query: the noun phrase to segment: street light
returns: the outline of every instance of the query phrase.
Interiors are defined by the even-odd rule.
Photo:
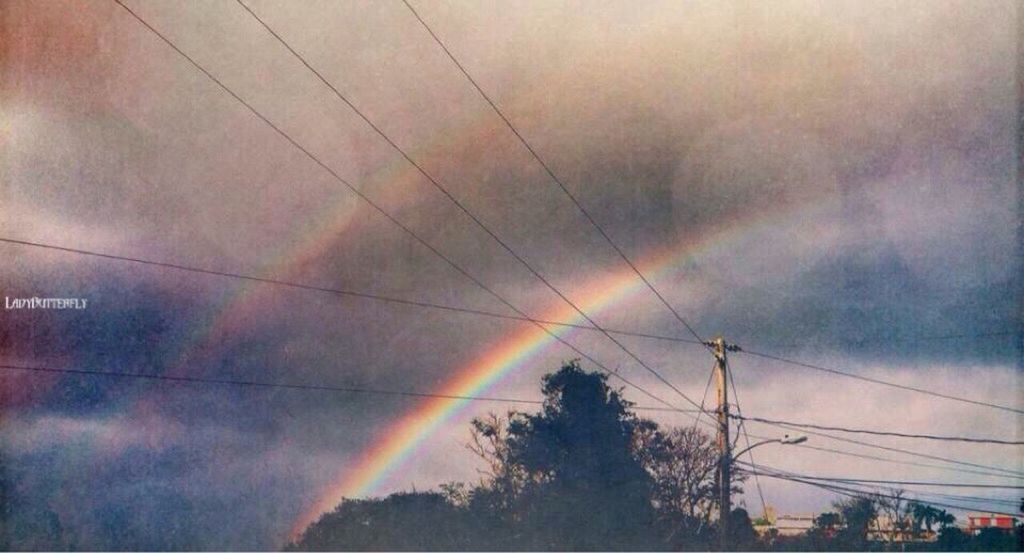
[[[807,436],[803,435],[792,437],[787,434],[782,438],[764,440],[754,444],[740,451],[740,452],[733,456],[731,461],[734,462],[740,458],[745,453],[759,446],[771,443],[778,443],[784,445],[793,445],[800,444],[808,440]]]
[[[725,455],[723,455],[719,467],[723,464],[733,465],[744,454],[757,447],[771,443],[777,443],[783,445],[795,445],[800,444],[808,440],[807,436],[798,436],[792,437],[788,434],[781,438],[767,439],[756,443],[742,450],[738,453],[727,460]],[[728,540],[727,519],[729,511],[720,504],[720,517],[719,522],[720,544],[721,550],[725,551],[728,550]],[[722,493],[723,503],[730,493],[731,482],[720,481],[719,485],[722,486]],[[708,472],[709,472],[716,467],[709,467]]]
[[[792,437],[787,434],[780,438],[763,440],[748,447],[728,459],[728,464],[732,464],[739,460],[742,455],[757,447],[771,443],[777,443],[783,445],[795,445],[800,444],[808,440],[807,436],[802,435]],[[720,526],[721,546],[722,550],[728,550],[728,543],[727,518],[728,514],[720,515]],[[724,482],[725,490],[729,490],[731,482]],[[724,495],[731,492],[725,491]]]
[[[783,438],[767,439],[756,443],[742,450],[730,459],[730,463],[735,463],[742,455],[755,448],[765,444],[774,443],[785,445],[793,445],[800,444],[808,440],[807,436],[798,436],[792,437],[787,434]],[[714,466],[707,469],[703,474],[705,475],[716,468]]]

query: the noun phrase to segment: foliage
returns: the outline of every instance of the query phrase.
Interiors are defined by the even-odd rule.
[[[464,549],[469,545],[463,537],[466,532],[457,530],[466,523],[459,508],[453,505],[440,493],[397,493],[382,499],[344,500],[335,510],[325,515],[305,530],[297,542],[286,549],[319,551],[338,550],[367,550],[422,551]]]
[[[654,480],[654,498],[661,517],[677,519],[684,525],[696,529],[709,526],[717,507],[717,498],[715,477],[719,456],[718,449],[708,434],[691,427],[672,429],[664,433],[652,425],[645,425],[640,430],[634,447],[642,462]]]
[[[542,389],[545,399],[541,412],[535,414],[513,413],[509,419],[506,438],[507,462],[515,467],[502,472],[521,476],[522,484],[511,504],[515,519],[521,528],[521,547],[528,549],[613,549],[654,548],[657,544],[652,538],[655,515],[651,502],[653,480],[635,454],[632,446],[638,429],[644,424],[627,409],[632,406],[606,385],[605,375],[584,372],[576,362],[570,362],[558,372],[544,376]]]
[[[1019,525],[1012,531],[1006,531],[994,528],[982,528],[977,535],[971,535],[954,526],[945,526],[940,529],[936,545],[938,550],[943,551],[1020,551],[1024,550],[1024,526]]]
[[[751,520],[747,511],[742,508],[737,508],[732,511],[729,521],[730,539],[730,545],[733,550],[742,551],[752,551],[760,548],[760,542],[753,528]]]
[[[849,550],[866,550],[868,545],[868,532],[876,521],[878,513],[875,499],[864,497],[856,497],[838,501],[832,504],[838,511],[843,522],[843,526],[836,532],[836,540],[840,549]]]
[[[913,501],[910,506],[910,510],[912,518],[914,535],[920,537],[926,534],[931,534],[935,525],[938,524],[940,528],[946,528],[955,522],[955,517],[946,511],[918,501]]]
[[[637,417],[619,391],[608,387],[605,374],[587,373],[573,360],[542,379],[544,402],[539,412],[493,414],[473,420],[467,448],[482,461],[481,478],[477,484],[453,483],[442,484],[440,493],[396,494],[383,499],[347,500],[304,531],[291,548],[302,550],[341,549],[424,549],[618,550],[701,549],[709,548],[715,504],[714,475],[718,454],[711,437],[694,429],[661,430],[656,423]],[[738,510],[732,514],[735,531],[748,547],[757,542],[746,511]]]
[[[876,494],[875,503],[877,511],[884,515],[884,518],[876,517],[875,522],[875,529],[882,541],[893,542],[909,540],[912,536],[913,522],[912,522],[914,503],[905,499],[905,491],[901,489],[895,489],[885,493]]]
[[[439,492],[394,494],[380,499],[347,500],[305,530],[289,550],[707,550],[717,546],[715,472],[719,452],[711,437],[695,428],[665,428],[636,416],[617,390],[608,387],[605,375],[584,372],[574,361],[542,379],[543,405],[536,413],[511,412],[474,419],[467,448],[483,461],[478,483],[443,483]],[[989,528],[970,536],[952,525],[956,519],[945,511],[917,501],[909,501],[898,491],[883,495],[849,498],[833,503],[834,511],[818,514],[808,535],[796,538],[782,537],[763,543],[758,537],[744,508],[730,512],[730,539],[734,550],[865,551],[897,546],[871,540],[930,536],[938,529],[936,541],[900,543],[907,551],[958,550],[1020,551],[1021,528],[1014,533]],[[879,515],[895,523],[896,533],[887,533]]]

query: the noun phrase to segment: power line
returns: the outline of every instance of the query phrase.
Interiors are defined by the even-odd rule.
[[[874,499],[878,497],[878,493],[831,483],[826,484],[821,481],[813,480],[806,476],[779,470],[762,465],[758,467],[765,476],[800,483],[834,491],[841,494]],[[937,502],[932,500],[922,500],[917,497],[908,497],[908,500],[925,503],[937,506],[964,511],[976,510],[978,508],[961,505]],[[969,501],[974,500],[985,500],[985,498],[979,498],[960,496],[947,496]],[[1018,514],[990,510],[994,513],[1018,517]],[[913,492],[917,496],[925,496],[930,494]]]
[[[813,477],[805,476],[805,478],[820,480],[827,480],[839,482],[844,482],[870,484],[885,484],[907,486],[942,487],[965,488],[1009,489],[1017,490],[1024,489],[1024,486],[1018,485],[1005,485],[970,483],[955,483],[916,481],[886,480],[843,478],[831,478]]]
[[[470,220],[525,268],[536,278],[620,349],[660,381],[693,406],[700,408],[698,404],[644,361],[610,333],[606,331],[574,302],[549,281],[436,179],[411,157],[378,126],[371,120],[318,71],[282,37],[241,0],[235,0],[247,12],[328,88],[425,178]],[[122,5],[120,0],[114,0]]]
[[[645,285],[673,315],[698,341],[704,341],[696,331],[664,297],[643,274],[581,203],[568,189],[560,179],[504,113],[499,108],[444,43],[407,0],[401,0],[428,33],[491,108],[505,124],[524,147],[538,163],[557,186],[570,200],[585,218],[639,278]]]
[[[402,0],[405,5],[443,51],[481,96],[540,165],[557,185],[620,256],[636,273],[658,298],[696,338],[701,339],[686,322],[642,274],[567,188],[508,118],[493,101],[431,28],[407,0]],[[937,340],[962,338],[962,334],[954,336],[939,336],[921,338]],[[1006,442],[995,440],[984,440],[985,443],[1011,443],[1016,446],[1022,442]],[[935,396],[974,402],[965,398],[956,398],[933,392]],[[926,390],[904,387],[906,389],[924,393],[932,393]],[[980,404],[1001,408],[1006,407],[978,402]],[[975,441],[979,442],[983,440],[964,439],[963,441]],[[875,382],[896,385],[881,381]],[[700,406],[703,411],[703,399]],[[696,416],[699,420],[700,413]]]
[[[566,195],[600,234],[645,284],[672,313],[698,340],[703,340],[694,330],[664,298],[644,276],[628,258],[625,254],[615,243],[605,231],[567,188],[535,150],[522,135],[488,95],[483,90],[462,64],[458,61],[452,53],[438,36],[415,10],[408,0],[402,0],[405,5],[435,41],[442,49],[449,58],[466,77],[471,84],[501,119],[507,125],[511,131],[519,140],[522,144],[537,161],[557,185]],[[916,435],[902,435],[908,437],[918,437],[936,439],[942,439],[964,441],[1009,444],[1013,445],[1024,444],[1024,442],[1009,442],[998,440],[986,440],[966,438],[956,438]],[[275,33],[261,20],[259,21],[272,33],[301,60],[302,58]],[[698,406],[699,411],[695,423],[699,422],[700,412],[704,412],[704,399]],[[317,74],[326,85],[331,85],[304,60],[302,60],[307,66]],[[907,387],[906,389],[911,389],[915,391],[922,392],[923,390]],[[954,398],[947,396],[936,394],[951,399],[959,399],[963,400],[963,398]],[[578,312],[589,320],[591,320],[586,315],[577,309]],[[695,403],[680,392],[690,403]],[[422,173],[429,178],[425,171],[420,169]],[[1005,408],[1005,407],[986,404],[999,408]],[[382,136],[384,134],[374,127]],[[241,0],[237,0],[240,4],[244,5]],[[884,434],[885,435],[896,435],[891,433]],[[760,486],[758,481],[758,488],[760,493]],[[746,437],[749,445],[749,436]],[[337,91],[332,85],[331,89]],[[524,261],[523,264],[530,268]],[[411,163],[413,161],[406,156]],[[707,386],[705,389],[705,397],[707,390]],[[246,9],[252,13],[247,6]],[[638,358],[637,361],[643,364]],[[733,383],[734,391],[735,393],[735,386]],[[346,101],[352,107],[350,102]],[[630,351],[623,349],[628,353]],[[660,375],[657,376],[661,379]],[[397,150],[399,148],[395,146]],[[478,222],[482,227],[482,224]],[[1024,411],[1019,411],[1023,413]],[[755,478],[756,480],[756,471]],[[763,503],[763,495],[762,500]]]
[[[589,325],[506,314],[485,310],[417,300],[303,283],[228,271],[217,270],[176,263],[114,254],[5,237],[0,237],[0,242],[101,258],[135,263],[201,274],[256,282],[272,285],[395,304],[460,313],[483,317],[526,322],[597,332],[597,329]],[[705,346],[703,342],[681,337],[621,329],[605,326],[604,330],[617,335]],[[977,335],[957,335],[962,336],[984,337],[993,334],[979,334]]]
[[[931,464],[912,461],[902,460],[847,451],[804,444],[797,444],[793,446],[813,450],[875,461],[947,471],[951,472],[972,474],[1000,478],[1005,478],[1024,479],[1024,476],[1015,476],[999,473],[982,471],[965,468]]]
[[[926,335],[902,337],[898,336],[880,336],[859,338],[851,340],[813,340],[812,345],[851,345],[860,346],[877,343],[903,343],[925,341],[959,340],[995,337],[1015,336],[1018,332],[1012,331],[990,331],[992,332],[947,334],[939,335]],[[785,344],[772,344],[773,347],[782,348],[792,348],[805,347],[808,343],[787,343]]]
[[[45,366],[33,366],[0,364],[0,370],[13,371],[22,371],[34,373],[53,373],[120,378],[129,378],[186,384],[209,384],[240,387],[267,388],[377,395],[423,398],[434,398],[501,403],[542,405],[542,400],[488,396],[443,394],[404,390],[295,383],[288,383],[250,380],[164,375],[144,373],[49,367]],[[695,410],[633,405],[630,409],[649,411],[666,411],[690,413]]]
[[[113,0],[136,20],[224,91],[245,107],[254,115],[351,191],[389,221],[437,256],[462,275],[515,312],[519,316],[528,318],[526,314],[474,276],[394,217],[299,143],[216,77],[139,15],[120,0]],[[669,407],[674,406],[624,377],[612,371],[596,360],[539,323],[534,323],[538,328],[595,365],[608,374],[637,389],[649,397]],[[610,334],[587,317],[581,311],[576,310],[613,342],[618,343]],[[640,361],[640,363],[657,376],[659,375]],[[685,398],[695,405],[698,405],[676,389]],[[470,212],[464,211],[471,217],[475,218]]]
[[[402,225],[360,193],[346,181],[339,176],[331,169],[310,153],[267,119],[219,81],[162,35],[125,5],[120,2],[117,3],[123,7],[134,17],[141,23],[194,65],[198,69],[208,76],[212,80],[237,100],[244,105],[257,116],[299,149],[329,172],[337,179],[348,187],[352,188],[354,192],[369,203],[389,219],[426,246],[451,264],[458,270],[461,269],[430,246],[408,229]],[[674,407],[660,399],[618,375],[615,375],[601,364],[589,356],[580,351],[570,344],[566,343],[557,336],[552,334],[553,337],[566,345],[601,368],[606,372],[615,376],[644,392],[648,395],[657,399],[671,408]],[[464,271],[459,271],[485,289],[490,290],[474,279]],[[551,334],[546,328],[540,327],[546,332]],[[495,294],[500,300],[502,298]],[[514,306],[509,306],[514,310]]]
[[[860,486],[861,488],[852,488],[844,487],[843,489],[859,491],[866,494],[870,497],[878,497],[882,491],[891,493],[896,492],[908,493],[902,488],[883,486],[871,486],[867,484],[860,484],[839,479],[808,476],[761,465],[759,468],[763,471],[767,469],[775,475],[788,477],[817,482],[827,482],[831,485],[840,486]],[[921,498],[937,497],[950,500],[990,504],[997,504],[1017,506],[1018,502],[1006,499],[957,494],[949,494],[937,492],[909,491],[913,495],[906,498],[910,502],[925,502],[940,505],[932,500]],[[961,508],[964,506],[955,506]],[[866,488],[871,491],[864,490]]]
[[[873,491],[807,480],[800,477],[785,476],[778,474],[765,473],[766,477],[790,481],[820,488],[849,497],[877,500],[879,494]],[[964,512],[976,511],[980,507],[966,505],[941,502],[930,499],[922,499],[919,493],[919,497],[909,497],[907,501],[912,501]],[[1019,514],[999,511],[986,507],[987,512],[1015,517],[1019,517]],[[960,500],[970,502],[984,501],[983,499],[965,498],[961,497]],[[997,501],[985,501],[988,503],[1002,503]]]
[[[589,327],[561,322],[539,320],[523,317],[459,308],[451,306],[401,299],[330,288],[241,274],[195,267],[173,263],[130,257],[0,237],[0,242],[46,249],[95,257],[154,266],[195,273],[259,282],[267,284],[401,304],[452,311],[505,319],[533,322],[549,325],[558,325],[587,330],[593,330]],[[957,468],[875,456],[805,444],[801,444],[796,447],[883,462],[943,470],[953,470],[986,476],[1006,477],[1007,475],[961,468]],[[895,451],[912,455],[918,455],[917,453],[853,441],[818,433],[808,432],[815,435],[865,446]],[[662,407],[646,406],[637,408],[649,411],[680,411],[675,407]],[[643,336],[651,336],[622,330],[609,330],[626,335]],[[926,456],[933,459],[962,464],[958,461]],[[765,437],[752,435],[760,440]],[[991,467],[996,470],[1006,471],[1004,469]],[[1024,476],[1010,476],[1016,478],[1024,478]],[[663,339],[672,339],[668,337],[657,337]],[[988,468],[982,465],[968,464]]]
[[[596,332],[597,329],[589,325],[541,319],[525,316],[504,314],[496,312],[396,297],[302,283],[272,278],[204,268],[181,264],[113,254],[30,241],[0,237],[0,242],[113,260],[128,262],[201,274],[249,281],[290,288],[395,304],[453,312],[498,319],[527,322]],[[683,338],[604,327],[606,331],[618,335],[703,345],[694,340]]]
[[[927,481],[913,481],[893,480],[854,478],[846,477],[825,477],[801,475],[800,477],[815,480],[837,482],[871,484],[882,484],[904,486],[942,487],[965,488],[975,488],[996,489],[1017,490],[1024,489],[1024,485],[1009,485],[974,483],[958,483]],[[741,464],[746,465],[752,465],[752,463],[748,463],[737,461]],[[761,468],[766,468],[762,464]]]
[[[184,52],[127,6],[120,0],[114,0],[137,20],[229,94],[251,111],[255,115],[298,149],[378,211],[382,215],[442,259],[459,272],[523,317],[528,318],[525,314],[517,309],[503,298],[459,266],[441,252],[421,238],[411,230],[381,208],[296,141],[289,135],[274,124]],[[612,336],[609,332],[598,325],[548,282],[498,237],[425,171],[419,166],[378,129],[374,128],[413,164],[441,191],[514,257],[522,263],[554,292],[575,308],[579,314],[646,369],[690,403],[699,408],[699,405],[650,367]],[[751,352],[751,354],[843,375],[898,387],[905,389],[961,401],[1022,413],[1022,411],[1002,406],[947,395],[916,388],[899,385],[842,372],[792,361],[768,355]],[[580,355],[594,362],[598,366],[603,366],[552,333],[547,328],[541,327],[544,331],[570,347]],[[336,91],[332,85],[321,77],[324,83]],[[300,56],[288,47],[298,57],[305,63]],[[338,96],[345,100],[339,92]],[[281,41],[287,48],[287,43]],[[263,24],[272,33],[270,28]]]
[[[743,350],[743,353],[792,365],[873,383],[946,399],[1020,414],[1024,414],[1024,410],[974,399],[951,395],[920,388],[896,383],[855,374],[821,366],[788,359],[769,354],[747,350]]]
[[[1017,507],[1021,504],[1019,499],[1005,499],[988,496],[977,496],[957,494],[949,494],[938,492],[916,492],[919,496],[934,497],[971,502],[976,502],[990,504],[998,504],[1013,507]]]
[[[114,260],[123,261],[209,275],[295,289],[410,306],[442,310],[500,319],[508,321],[518,321],[586,331],[597,332],[594,327],[562,321],[551,321],[539,318],[432,302],[337,288],[313,285],[263,277],[250,274],[200,267],[178,263],[133,257],[44,243],[0,237],[0,242],[4,243]],[[687,338],[604,327],[607,332],[623,336],[697,345],[706,345],[701,342]],[[956,335],[967,337],[980,337],[1005,334]]]
[[[1011,477],[1018,478],[1024,478],[1024,473],[999,467],[964,461],[898,448],[880,445],[871,443],[842,437],[811,430],[801,429],[797,427],[792,427],[784,424],[764,423],[780,428],[800,432],[833,440],[858,445],[865,447],[899,453],[917,457],[940,461],[963,466],[986,469],[1003,473]],[[810,447],[798,445],[797,447]]]
[[[702,415],[705,411],[705,405],[710,386],[716,371],[716,367],[713,365],[709,374],[702,397],[698,413],[694,420],[693,431],[696,431]]]
[[[1017,332],[1011,331],[993,331],[991,332],[968,333],[952,334],[930,335],[923,335],[908,339],[881,337],[867,338],[853,342],[856,344],[866,344],[876,342],[887,342],[896,343],[910,341],[934,341],[991,338],[1010,336],[1015,336]],[[763,342],[764,345],[776,348],[794,348],[802,346],[806,346],[806,344],[781,343]],[[811,345],[841,345],[844,343],[837,340],[815,340]]]
[[[815,431],[777,423],[763,423],[786,430],[801,432],[831,440],[843,442],[869,448],[893,452],[958,465],[956,468],[911,461],[893,459],[805,444],[794,444],[795,447],[890,463],[931,468],[942,470],[962,472],[994,477],[1024,479],[1024,473],[1008,469],[964,461],[898,448],[880,445]],[[976,470],[978,468],[996,472],[988,472]],[[759,439],[768,439],[763,437],[750,434]]]
[[[363,393],[383,395],[439,398],[507,403],[542,404],[542,401],[515,398],[451,395],[410,391],[300,384],[278,383],[261,381],[174,376],[75,369],[70,369],[34,366],[0,365],[0,369],[28,371],[40,373],[64,373],[95,376],[124,377],[188,384],[193,383],[225,385],[265,388],[278,388],[350,393]],[[829,479],[819,478],[823,480],[832,480],[851,483],[860,482],[912,485],[937,485],[963,487],[1020,489],[1024,486],[1016,486],[977,484],[953,484],[929,482],[892,481],[855,479]],[[683,411],[675,408],[669,409],[645,406],[633,406],[636,410]],[[814,477],[803,476],[808,479],[819,479]],[[836,453],[846,454],[846,452],[832,451]],[[977,498],[982,501],[989,498]]]
[[[113,260],[171,269],[200,274],[243,280],[284,287],[396,304],[454,312],[499,319],[518,321],[590,331],[598,331],[594,327],[586,325],[532,318],[524,315],[508,315],[495,312],[400,298],[337,288],[326,287],[240,273],[210,269],[170,262],[125,256],[95,251],[4,237],[0,237],[0,242]],[[696,344],[695,340],[610,328],[605,328],[607,332],[627,336],[673,341]],[[710,376],[701,402],[698,406],[702,411],[710,383]],[[769,421],[773,423],[785,423],[794,426],[811,427],[815,426],[783,421]],[[817,427],[822,429],[856,431],[851,429],[844,429],[829,427]],[[766,355],[743,350],[741,351],[759,356]],[[766,419],[751,419],[760,422],[770,422]],[[878,381],[883,384],[892,385],[896,384]],[[882,435],[898,435],[894,433],[886,433]],[[1020,445],[1020,441],[1013,444]]]
[[[132,378],[186,384],[208,384],[260,388],[272,388],[362,394],[451,399],[502,403],[543,404],[541,400],[487,396],[449,395],[414,391],[359,387],[346,387],[311,384],[271,382],[265,381],[159,375],[147,373],[135,373],[35,366],[12,365],[0,365],[0,370],[23,371],[34,373],[61,373],[91,376],[123,378]],[[828,448],[799,444],[795,446],[829,453],[891,463],[916,466],[1006,478],[1015,478],[1011,476],[932,465],[872,456]],[[656,412],[675,412],[692,413],[696,410],[667,407],[636,405],[631,409]],[[765,436],[750,435],[758,439],[767,439]]]
[[[264,381],[159,375],[143,373],[134,373],[34,366],[8,365],[0,365],[3,370],[24,371],[36,373],[61,373],[79,375],[121,378],[131,378],[185,384],[208,384],[254,388],[271,388],[342,393],[384,395],[406,397],[454,399],[458,400],[537,405],[542,404],[541,400],[487,396],[472,396],[429,393],[413,391],[358,387],[348,387],[308,384],[271,382]],[[958,487],[1020,489],[1024,486],[981,484],[952,484],[931,482],[879,481],[859,479],[834,479],[853,482],[888,483],[910,485],[936,485]],[[694,411],[651,406],[632,406],[634,410],[655,411],[692,412]],[[828,452],[846,455],[861,456],[853,453],[826,449]],[[887,460],[882,457],[875,460]]]
[[[774,420],[757,417],[746,417],[740,413],[730,417],[742,420],[749,420],[769,424],[783,424],[795,427],[821,430],[895,437],[905,438],[978,443],[1019,446],[1024,445],[1024,441],[1016,441],[986,438],[955,436],[946,436],[922,434],[915,434],[852,428],[820,425],[807,423],[800,423],[788,421]]]
[[[754,465],[753,447],[751,443],[749,434],[743,421],[742,411],[734,377],[727,379],[732,388],[738,415],[740,419],[737,429],[738,433],[742,432],[747,448],[747,453],[751,464]],[[768,511],[759,476],[755,467],[753,471],[756,489],[762,505],[762,512],[767,513]],[[725,366],[729,368],[728,361]],[[727,371],[728,375],[732,371]]]

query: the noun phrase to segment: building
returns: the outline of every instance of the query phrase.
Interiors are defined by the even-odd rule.
[[[816,515],[812,514],[786,514],[776,515],[774,509],[769,506],[764,515],[754,525],[754,529],[760,536],[769,535],[777,537],[793,537],[806,534],[813,528]]]
[[[912,519],[908,516],[895,523],[889,515],[879,514],[870,525],[867,536],[870,541],[891,542],[935,541],[938,533],[924,529],[916,530]]]
[[[778,536],[786,537],[803,535],[809,532],[813,528],[816,515],[812,514],[798,514],[794,515],[784,514],[776,517],[774,526]]]
[[[1018,521],[1018,518],[1010,515],[996,513],[972,512],[967,515],[966,533],[977,534],[984,528],[994,528],[1006,531],[1012,531]]]

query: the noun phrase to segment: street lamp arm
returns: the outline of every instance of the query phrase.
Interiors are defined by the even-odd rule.
[[[733,456],[731,460],[733,462],[739,460],[742,455],[755,448],[770,443],[778,443],[786,445],[794,445],[802,443],[807,440],[807,436],[800,436],[792,438],[788,435],[783,438],[771,439],[767,439],[749,446]]]
[[[773,443],[782,443],[782,439],[768,439],[754,444],[742,450],[736,454],[732,458],[732,462],[735,462],[740,459],[742,455],[755,448],[766,444]]]

